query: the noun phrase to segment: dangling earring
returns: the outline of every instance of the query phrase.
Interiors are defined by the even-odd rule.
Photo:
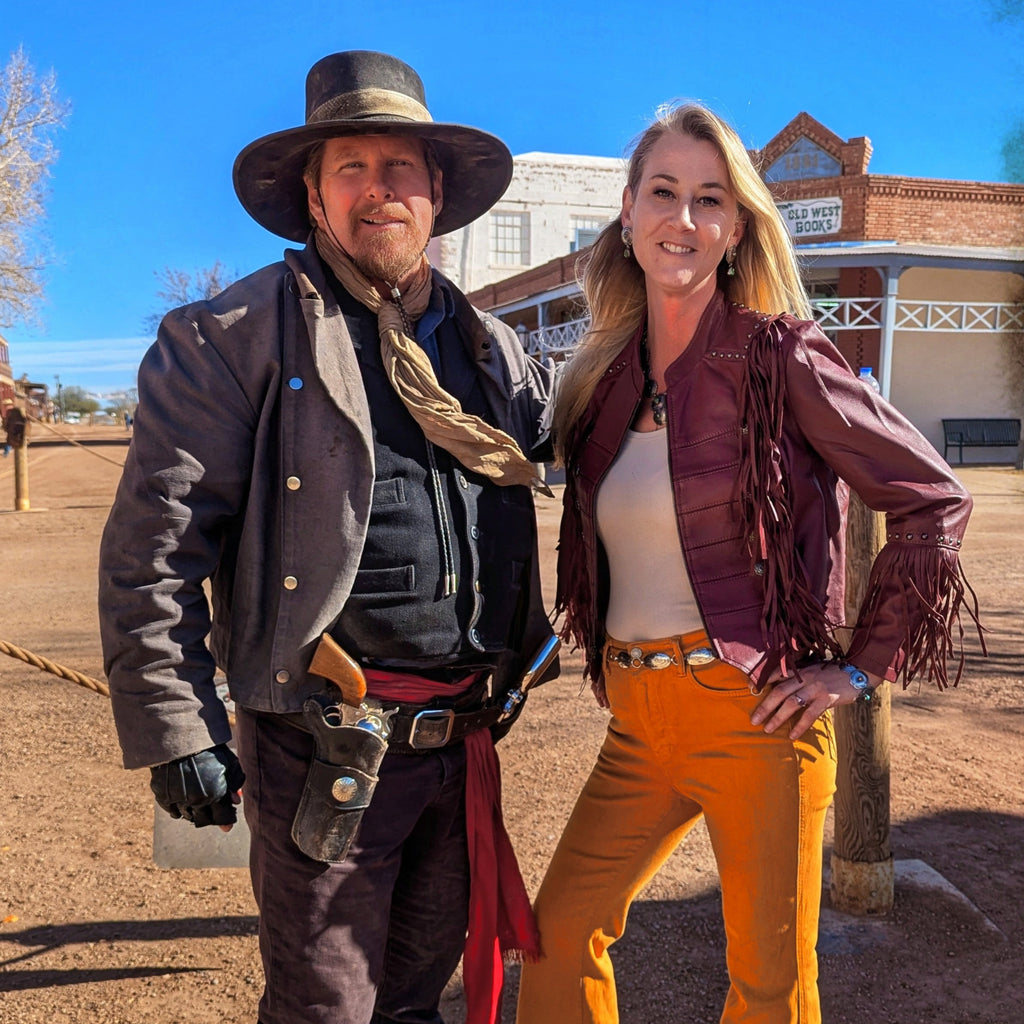
[[[633,234],[631,228],[627,227],[623,227],[621,231],[621,239],[624,245],[623,258],[630,259],[632,255]]]
[[[726,251],[727,275],[731,277],[736,276],[735,259],[736,259],[737,249],[736,245],[730,245]]]

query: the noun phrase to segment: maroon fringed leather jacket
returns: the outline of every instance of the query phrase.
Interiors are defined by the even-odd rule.
[[[900,413],[859,380],[815,324],[790,317],[770,317],[730,302],[718,292],[704,313],[691,344],[666,373],[670,465],[680,538],[693,589],[708,633],[721,659],[746,672],[758,689],[782,662],[786,672],[799,660],[837,653],[828,627],[843,620],[845,519],[849,484],[871,508],[886,512],[887,542],[875,563],[847,657],[859,667],[891,679],[924,675],[946,686],[946,663],[965,590],[957,555],[973,501],[937,452]],[[641,400],[643,378],[635,336],[605,372],[569,447],[558,563],[558,609],[567,612],[563,634],[586,650],[589,676],[598,676],[608,594],[608,568],[596,534],[594,515],[596,491],[614,458]]]

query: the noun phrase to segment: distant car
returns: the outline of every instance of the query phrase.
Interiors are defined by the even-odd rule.
[[[64,416],[65,423],[74,424],[79,424],[81,421],[81,412],[68,412]]]

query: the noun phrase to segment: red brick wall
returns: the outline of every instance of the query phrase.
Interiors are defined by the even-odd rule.
[[[838,195],[843,201],[842,228],[838,235],[801,237],[800,242],[869,240],[954,246],[979,246],[1002,247],[1024,246],[1024,186],[873,175],[853,175],[841,177],[778,183],[768,186],[778,201],[824,198]]]
[[[836,344],[843,356],[856,373],[863,366],[873,367],[877,378],[881,343],[881,330],[876,328],[868,330],[844,330],[836,333]],[[877,272],[872,268],[840,268],[837,294],[845,298],[862,297],[878,298],[884,296],[884,289]]]

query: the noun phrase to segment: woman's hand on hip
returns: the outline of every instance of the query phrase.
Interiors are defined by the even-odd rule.
[[[751,715],[752,725],[763,725],[765,733],[773,733],[789,721],[790,725],[789,739],[795,740],[801,737],[826,710],[832,707],[856,702],[863,692],[853,686],[848,675],[837,662],[826,662],[802,668],[799,676],[786,677],[774,684]],[[883,678],[867,672],[872,688],[879,686]]]

